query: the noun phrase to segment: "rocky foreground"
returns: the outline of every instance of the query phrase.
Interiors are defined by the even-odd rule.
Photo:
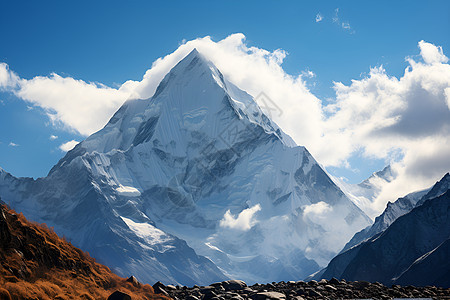
[[[202,286],[184,287],[169,285],[166,286],[159,282],[153,285],[155,292],[169,296],[174,299],[203,300],[218,300],[233,299],[237,300],[246,299],[258,300],[269,299],[304,300],[311,299],[385,299],[406,298],[439,299],[450,299],[450,289],[441,288],[432,286],[423,287],[403,286],[395,285],[387,287],[380,283],[372,283],[360,281],[348,282],[344,280],[340,281],[334,278],[330,280],[322,280],[319,282],[313,280],[309,282],[298,281],[294,281],[263,284],[256,284],[248,287],[245,282],[238,280],[231,280],[212,284],[209,286]]]

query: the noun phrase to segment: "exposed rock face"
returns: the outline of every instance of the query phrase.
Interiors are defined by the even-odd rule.
[[[257,284],[243,288],[241,284],[235,289],[231,289],[227,290],[222,287],[228,284],[224,282],[211,284],[210,286],[202,287],[195,286],[190,288],[178,286],[174,289],[169,290],[169,294],[173,299],[210,300],[230,299],[241,300],[245,299],[260,300],[270,299],[277,300],[281,300],[285,299],[290,300],[329,299],[378,299],[411,298],[440,299],[450,296],[450,289],[438,288],[433,286],[423,287],[403,286],[394,285],[389,288],[380,283],[373,283],[361,281],[350,282],[334,279],[327,280],[304,282],[302,281],[276,282],[265,284]]]

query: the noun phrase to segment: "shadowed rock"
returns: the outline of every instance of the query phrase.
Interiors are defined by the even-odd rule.
[[[127,294],[123,293],[119,291],[115,291],[115,292],[111,294],[108,298],[108,300],[131,300],[131,296],[130,296]]]

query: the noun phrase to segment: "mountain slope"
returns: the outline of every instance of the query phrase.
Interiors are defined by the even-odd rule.
[[[447,239],[437,247],[416,260],[410,267],[397,278],[395,279],[394,283],[404,285],[424,286],[429,285],[445,287],[450,287],[450,262],[449,258],[450,248],[450,239]]]
[[[60,238],[52,231],[41,225],[31,223],[5,206],[0,205],[0,299],[44,299],[105,299],[117,289],[137,299],[164,299],[159,295],[155,295],[151,286],[128,283],[126,279],[119,277],[111,272],[108,268],[97,263],[89,256]]]
[[[335,181],[347,196],[367,214],[371,217],[376,217],[375,212],[372,206],[373,202],[378,196],[385,185],[389,183],[396,178],[396,173],[392,169],[390,165],[377,172],[375,172],[368,178],[358,184],[351,184],[343,180],[338,178],[334,178]]]
[[[303,277],[327,263],[353,234],[370,223],[368,217],[342,193],[305,148],[299,146],[263,113],[252,97],[229,82],[212,63],[194,50],[167,73],[151,99],[127,101],[116,113],[105,127],[79,144],[54,166],[47,177],[36,180],[15,178],[2,171],[0,175],[0,196],[8,194],[12,206],[38,221],[50,224],[76,244],[121,274],[132,273],[145,282],[160,280],[168,283],[203,284],[229,276],[243,279],[249,282],[283,280]]]
[[[388,202],[386,208],[381,215],[376,218],[374,223],[366,228],[355,234],[349,242],[345,246],[341,252],[343,252],[352,247],[372,237],[388,228],[397,218],[411,211],[414,207],[419,206],[427,200],[434,198],[442,194],[450,188],[450,175],[448,172],[444,177],[431,187],[422,191],[414,192],[409,194],[404,197],[398,199],[394,202]]]
[[[429,262],[435,265],[444,266],[448,264],[448,252],[444,253],[450,233],[450,189],[438,197],[427,200],[421,205],[396,220],[384,231],[364,242],[338,255],[331,261],[321,277],[326,278],[336,277],[351,280],[378,281],[387,285],[392,284],[396,279],[403,284],[427,284],[442,283],[449,284],[445,277],[439,275],[446,276],[446,272],[435,273],[434,276],[428,277],[431,266],[425,264]],[[434,250],[436,255],[432,255]]]

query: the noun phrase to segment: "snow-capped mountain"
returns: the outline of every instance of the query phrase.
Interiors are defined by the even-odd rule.
[[[389,183],[397,177],[396,173],[392,169],[390,165],[389,165],[379,171],[375,172],[369,177],[363,181],[358,184],[352,184],[348,183],[343,180],[338,178],[334,178],[336,183],[347,196],[359,207],[367,214],[372,218],[376,216],[374,214],[375,212],[371,206],[373,202],[380,193],[385,185]]]
[[[126,101],[104,128],[79,144],[55,165],[46,177],[35,180],[14,177],[1,170],[0,177],[0,196],[14,208],[33,220],[46,223],[80,247],[124,276],[134,275],[144,282],[162,281],[167,283],[204,284],[226,277],[265,282],[301,278],[325,265],[344,245],[354,233],[370,224],[370,219],[336,186],[304,147],[299,146],[265,115],[252,97],[229,82],[215,66],[194,49],[167,74],[151,99]]]
[[[450,191],[449,186],[450,177],[448,173],[418,200],[407,201],[415,197],[401,198],[396,202],[391,203],[377,220],[372,229],[367,230],[375,234],[355,246],[341,253],[332,260],[326,268],[316,275],[315,279],[336,277],[351,280],[377,281],[387,284],[398,283],[406,285],[438,285],[448,287],[450,283],[448,275],[449,257],[448,249],[449,245],[448,240],[450,236]],[[417,202],[416,207],[405,213],[406,207],[410,207],[412,202]],[[387,225],[385,230],[377,232],[375,231]],[[396,212],[402,214],[395,217]],[[404,207],[405,202],[410,203]]]
[[[385,209],[381,215],[376,218],[374,223],[366,228],[355,234],[351,240],[347,243],[341,252],[343,252],[352,247],[372,237],[388,228],[397,218],[411,211],[414,207],[419,206],[428,199],[434,198],[446,192],[450,187],[450,175],[447,173],[443,178],[431,187],[424,190],[411,193],[403,197],[398,199],[394,202],[388,202]]]

